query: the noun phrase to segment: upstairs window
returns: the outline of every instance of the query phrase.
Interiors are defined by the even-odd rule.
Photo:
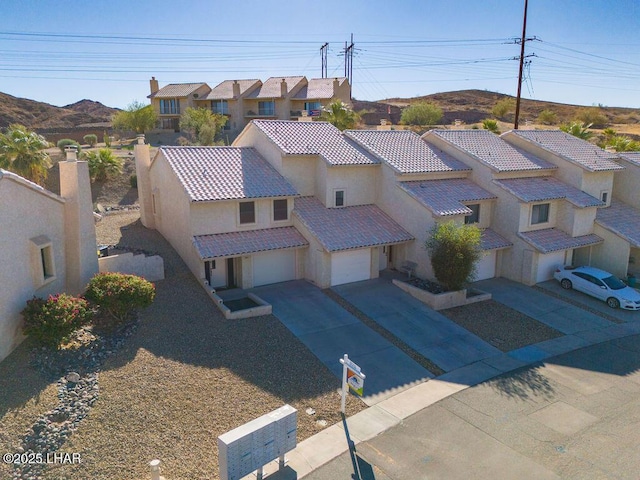
[[[255,223],[255,202],[241,202],[239,205],[239,216],[240,224],[251,224]]]
[[[549,221],[549,212],[550,204],[546,203],[542,204],[532,205],[531,225],[546,223]]]
[[[211,109],[213,113],[226,115],[227,113],[228,115],[228,104],[227,100],[215,100],[211,102]]]
[[[273,201],[273,215],[274,221],[281,221],[288,220],[288,203],[287,199],[277,199]]]
[[[180,108],[179,99],[160,99],[160,114],[180,114]]]
[[[275,102],[273,101],[259,101],[258,104],[258,114],[261,116],[274,116],[275,114]]]
[[[345,204],[345,191],[343,190],[335,190],[335,195],[334,206],[337,207],[343,207]]]
[[[608,203],[609,197],[609,192],[607,191],[602,191],[601,194],[601,201],[607,205],[609,205],[609,201]]]
[[[31,244],[32,266],[34,284],[37,288],[55,279],[56,275],[54,259],[54,254],[51,240],[45,236],[40,236],[30,239]]]
[[[471,205],[467,205],[467,206],[471,211],[472,209],[472,214],[465,217],[464,223],[467,224],[472,224],[479,223],[480,215],[480,204],[473,204]]]

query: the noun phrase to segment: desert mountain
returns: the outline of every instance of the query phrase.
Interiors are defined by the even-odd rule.
[[[0,128],[4,128],[13,123],[19,123],[34,129],[75,127],[79,125],[111,121],[111,116],[119,110],[111,108],[90,100],[83,100],[64,107],[58,107],[45,103],[13,96],[0,92]]]

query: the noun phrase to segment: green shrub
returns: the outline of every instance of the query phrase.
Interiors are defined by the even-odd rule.
[[[68,339],[73,332],[89,322],[92,317],[93,312],[85,299],[65,294],[49,295],[47,300],[35,297],[27,302],[27,306],[22,312],[24,319],[23,333],[36,339],[40,344],[57,347],[64,341]]]
[[[137,183],[137,176],[136,174],[132,174],[129,179],[131,188],[137,188],[138,184]]]
[[[504,97],[498,100],[492,109],[492,113],[496,118],[500,119],[505,120],[508,114],[515,110],[516,102],[513,97]]]
[[[459,225],[451,221],[446,223],[436,224],[431,230],[425,245],[430,254],[430,259],[434,274],[439,283],[448,291],[453,291],[462,289],[465,283],[472,280],[476,270],[476,264],[482,258],[481,241],[481,230],[475,225],[471,224]]]
[[[106,148],[95,151],[87,152],[84,156],[88,163],[89,172],[92,179],[103,181],[111,177],[122,173],[123,162],[122,158],[115,156],[111,150]]]
[[[87,299],[93,302],[113,316],[116,320],[121,321],[125,320],[130,311],[137,308],[144,308],[150,305],[153,301],[155,297],[155,288],[153,284],[138,276],[118,273],[102,273],[94,276],[90,281],[85,295]]]
[[[106,133],[108,132],[104,131],[103,138],[105,145],[106,148],[110,148],[111,146],[111,137]]]
[[[98,137],[97,139],[97,135],[93,134],[88,134],[83,137],[84,142],[88,144],[90,147],[94,147],[97,143]]]
[[[81,150],[81,146],[75,140],[71,139],[62,139],[57,142],[57,146],[61,151],[64,155],[66,152],[66,147],[69,146],[75,146],[77,150],[75,151],[80,152]]]
[[[402,111],[400,123],[404,125],[425,125],[429,126],[434,125],[441,121],[443,114],[442,110],[436,104],[424,102],[420,102],[409,106]]]
[[[499,134],[501,133],[499,129],[497,121],[492,119],[486,119],[482,121],[483,128],[495,134]]]
[[[547,109],[541,111],[537,118],[538,122],[545,125],[554,125],[558,122],[557,114],[551,110]]]

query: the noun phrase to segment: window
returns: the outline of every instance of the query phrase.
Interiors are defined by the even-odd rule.
[[[215,100],[211,102],[211,109],[213,113],[220,114],[224,114],[224,115],[228,114],[228,104],[227,100]]]
[[[180,108],[179,99],[160,99],[160,114],[179,114]]]
[[[547,203],[543,204],[532,205],[531,225],[546,223],[549,221],[549,210],[550,204]]]
[[[472,214],[465,217],[464,223],[467,224],[472,224],[479,223],[480,213],[480,204],[474,204],[470,205],[467,205],[468,208],[472,210]]]
[[[54,254],[51,240],[45,236],[39,236],[34,238],[30,239],[31,245],[32,265],[33,278],[35,286],[39,287],[54,280],[56,276],[54,260]]]
[[[609,193],[608,191],[602,191],[601,194],[601,201],[607,205],[608,205]]]
[[[320,116],[322,107],[321,103],[316,101],[317,102],[305,102],[304,107],[305,110],[308,111],[310,116]]]
[[[250,224],[255,223],[255,202],[242,202],[239,204],[240,224]]]
[[[262,116],[274,116],[275,114],[275,102],[273,101],[259,101],[258,104],[258,114]]]
[[[273,217],[274,221],[279,221],[288,220],[288,203],[287,199],[277,199],[273,201]]]
[[[335,207],[343,207],[345,204],[345,191],[343,190],[336,190],[335,193]]]

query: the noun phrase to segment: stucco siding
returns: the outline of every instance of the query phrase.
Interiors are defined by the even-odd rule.
[[[578,188],[598,199],[602,199],[602,193],[607,191],[607,204],[609,206],[613,189],[614,171],[605,171],[603,172],[584,172],[582,179],[582,185]],[[622,171],[623,174],[626,171]]]
[[[628,204],[640,210],[640,166],[628,162],[623,159],[619,163],[624,166],[625,170],[615,172],[613,184],[613,196]]]
[[[366,205],[376,203],[376,178],[379,168],[378,166],[335,166],[326,168],[326,205],[333,206],[333,195],[335,190],[340,189],[345,191],[345,206]]]
[[[574,220],[573,222],[573,230],[566,230],[573,236],[578,236],[587,235],[593,233],[594,223],[597,212],[597,207],[579,209],[577,208],[573,209]]]
[[[307,280],[321,288],[326,288],[330,286],[331,282],[331,256],[322,246],[301,221],[294,214],[293,221],[294,227],[306,238],[309,243],[309,247],[302,250],[298,250],[298,257],[297,262],[302,265],[302,271],[298,270],[298,273],[303,275],[303,278]]]
[[[605,270],[621,278],[626,277],[628,266],[628,261],[630,254],[630,246],[629,242],[610,231],[602,227],[596,223],[594,226],[594,233],[604,239],[604,242],[593,247],[591,258],[591,265],[598,268]]]
[[[34,296],[45,297],[51,294],[64,292],[66,288],[66,277],[65,270],[66,260],[65,249],[64,204],[8,179],[3,179],[0,183],[0,205],[6,206],[0,209],[0,245],[0,260],[2,267],[0,274],[0,360],[4,359],[22,339],[20,313],[25,306],[27,300]],[[40,253],[36,245],[30,240],[43,235],[51,243],[55,272],[55,278],[43,284],[44,280],[39,281],[39,276],[43,274]]]

